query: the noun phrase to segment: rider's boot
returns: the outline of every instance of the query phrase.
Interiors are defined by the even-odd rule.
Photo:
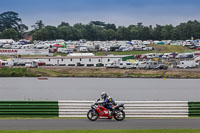
[[[113,110],[109,110],[109,116],[111,116],[115,113],[113,113],[114,111]]]

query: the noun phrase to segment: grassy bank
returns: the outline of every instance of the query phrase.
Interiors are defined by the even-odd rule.
[[[158,130],[9,130],[11,131],[5,130],[0,130],[0,133],[200,133],[200,129],[162,129]]]
[[[47,67],[49,68],[31,69],[29,70],[34,73],[35,73],[40,76],[53,77],[87,77],[112,78],[161,78],[163,77],[163,73],[165,73],[165,71],[156,71],[134,70],[129,70],[115,69],[97,68],[67,68],[61,67],[63,68],[55,67]]]
[[[122,69],[116,69],[96,68],[87,68],[59,67],[43,67],[39,68],[4,68],[0,69],[0,77],[88,77],[107,78],[200,78],[200,69],[188,70],[180,70],[176,69],[164,70],[144,70],[126,69],[128,70]]]
[[[76,68],[58,67],[44,67],[46,68],[41,68],[37,69],[33,68],[34,69],[29,69],[31,72],[37,74],[38,76],[55,77],[94,77],[113,78],[200,78],[200,69],[196,70],[180,70],[176,69],[172,70],[139,70],[131,69],[127,70],[123,69],[116,69],[96,68]]]
[[[147,46],[153,47],[156,49],[152,51],[133,51],[117,52],[107,52],[103,51],[95,52],[94,54],[97,56],[103,56],[111,54],[116,55],[137,55],[149,53],[169,53],[176,52],[180,53],[191,52],[195,51],[194,49],[190,49],[186,47],[175,45],[161,45],[151,44]]]
[[[25,68],[1,68],[0,71],[0,77],[37,77],[38,75],[32,72]]]

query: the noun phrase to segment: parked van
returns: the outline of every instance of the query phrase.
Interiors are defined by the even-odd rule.
[[[166,59],[171,58],[171,53],[166,53],[161,57]]]
[[[133,68],[133,64],[130,62],[122,61],[124,62],[120,62],[119,64],[119,68],[124,69],[129,69]]]
[[[37,68],[38,66],[42,66],[47,65],[45,63],[39,60],[33,60],[35,61],[27,62],[25,63],[25,67],[32,68]]]
[[[141,69],[145,69],[146,65],[146,62],[145,61],[141,61],[140,63],[139,61],[137,66],[139,66],[137,68]]]
[[[145,63],[147,64],[146,65],[145,69],[154,69],[158,66],[158,62],[156,61],[149,61]]]
[[[146,55],[148,59],[157,58],[159,57],[157,53],[150,53],[146,54]]]
[[[10,44],[5,44],[1,47],[3,48],[8,49],[10,49],[12,45]]]
[[[32,62],[26,62],[25,67],[30,68],[34,68],[38,67],[36,63]]]
[[[119,67],[119,63],[115,62],[110,63],[106,64],[106,68],[118,68]]]
[[[0,68],[3,67],[8,67],[8,63],[9,62],[5,61],[0,60]]]
[[[12,44],[11,49],[20,49],[21,47],[21,45],[13,45]]]
[[[191,61],[181,61],[179,65],[177,65],[177,68],[184,68],[182,69],[191,68],[195,68],[199,66],[199,63],[197,63],[193,60]]]
[[[156,61],[145,61],[143,62],[139,62],[138,64],[138,68],[143,69],[156,69],[158,66],[158,62]]]
[[[179,58],[193,58],[194,56],[194,54],[192,53],[184,53],[183,54],[179,54],[175,57],[178,59]]]

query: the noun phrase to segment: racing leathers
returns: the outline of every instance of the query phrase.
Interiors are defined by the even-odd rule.
[[[112,105],[116,104],[115,103],[113,99],[109,96],[105,98],[102,104],[103,104],[103,106],[111,111],[112,111]]]

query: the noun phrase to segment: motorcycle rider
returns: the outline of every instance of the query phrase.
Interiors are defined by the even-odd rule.
[[[101,95],[102,101],[103,99],[102,105],[109,110],[109,115],[111,115],[113,110],[112,105],[115,105],[115,100],[114,102],[113,98],[109,97],[111,96],[108,96],[106,92],[102,92]]]

